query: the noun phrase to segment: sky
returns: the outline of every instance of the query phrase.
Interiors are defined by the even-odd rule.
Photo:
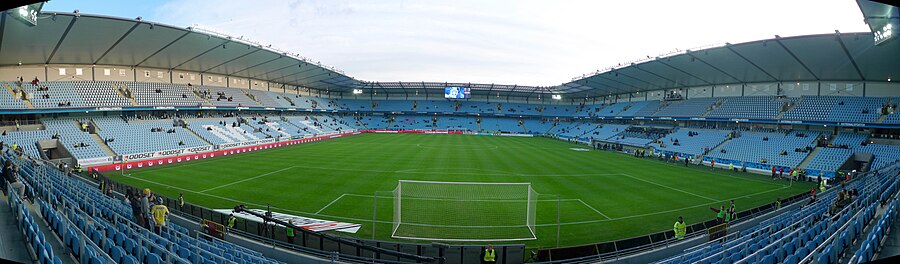
[[[638,0],[624,1],[602,0],[511,0],[505,1],[483,0],[356,0],[88,0],[50,0],[44,7],[44,11],[71,11],[77,9],[83,13],[132,18],[140,16],[145,20],[183,27],[198,24],[202,27],[289,51],[344,71],[348,76],[365,81],[414,81],[513,84],[533,86],[554,86],[571,81],[575,77],[622,63],[682,50],[728,42],[737,43],[771,38],[824,33],[869,31],[854,0],[766,0],[744,1],[710,0]]]

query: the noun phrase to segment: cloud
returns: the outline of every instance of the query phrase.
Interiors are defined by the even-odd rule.
[[[578,75],[628,61],[682,49],[723,42],[737,43],[772,37],[776,34],[787,36],[823,33],[867,31],[859,10],[852,0],[792,1],[764,0],[739,2],[712,0],[684,1],[500,1],[472,0],[442,1],[429,0],[411,1],[395,0],[373,1],[313,0],[274,1],[208,0],[172,0],[156,9],[156,17],[164,23],[186,26],[196,23],[236,36],[242,36],[308,57],[343,70],[352,77],[372,81],[435,81],[537,85],[558,85]]]

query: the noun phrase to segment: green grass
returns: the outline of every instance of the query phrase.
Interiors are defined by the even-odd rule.
[[[727,204],[733,198],[739,211],[773,202],[778,197],[786,197],[806,191],[812,185],[773,180],[765,176],[719,170],[711,171],[706,167],[686,167],[612,152],[571,150],[583,146],[545,138],[498,137],[465,135],[364,134],[354,136],[193,162],[131,170],[129,176],[110,174],[115,180],[171,197],[184,193],[186,201],[215,209],[233,208],[239,202],[258,209],[270,203],[274,211],[301,216],[363,224],[357,236],[368,238],[372,237],[373,194],[378,193],[378,223],[375,229],[377,239],[391,240],[392,198],[390,193],[400,180],[483,182],[530,182],[538,194],[536,239],[525,242],[530,247],[551,247],[556,245],[557,204],[555,195],[560,194],[561,246],[576,245],[616,240],[669,230],[677,217],[682,216],[691,224],[715,218],[709,208]]]

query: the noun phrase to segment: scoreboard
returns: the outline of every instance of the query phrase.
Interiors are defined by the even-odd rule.
[[[471,88],[458,86],[448,86],[446,87],[445,88],[445,94],[444,94],[446,99],[467,99],[471,97]]]

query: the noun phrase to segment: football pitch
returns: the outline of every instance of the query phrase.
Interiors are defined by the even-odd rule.
[[[733,198],[739,211],[774,202],[779,197],[787,197],[809,190],[812,184],[773,180],[766,176],[664,162],[605,151],[585,150],[586,146],[545,138],[508,137],[465,135],[363,134],[352,136],[191,162],[130,170],[124,174],[109,173],[111,179],[170,197],[183,193],[187,202],[213,209],[226,209],[242,203],[251,208],[264,208],[269,204],[274,212],[363,225],[355,236],[371,239],[373,230],[373,211],[377,211],[376,239],[392,240],[394,197],[392,193],[400,180],[456,182],[529,183],[537,194],[533,235],[537,239],[520,241],[531,247],[556,247],[558,215],[560,226],[560,245],[569,246],[616,240],[670,230],[677,217],[682,215],[688,225],[712,219],[714,215],[709,208],[728,204]],[[432,225],[404,228],[406,235],[428,237],[444,235],[465,236],[470,231],[482,238],[516,238],[522,236],[522,228],[492,228],[511,218],[524,219],[526,212],[518,203],[507,208],[503,203],[478,203],[479,199],[491,191],[468,191],[464,187],[444,190],[459,199],[434,199],[416,206],[421,214],[403,211],[403,219],[445,221],[448,225]],[[472,218],[485,223],[475,230],[453,226],[457,222],[472,222]]]

